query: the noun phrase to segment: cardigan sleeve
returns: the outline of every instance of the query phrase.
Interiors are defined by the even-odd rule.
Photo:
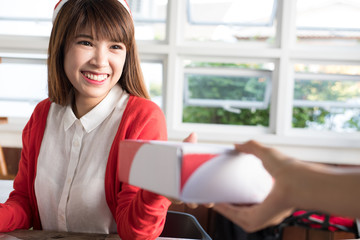
[[[30,119],[26,125],[22,133],[22,144],[23,142],[21,157],[19,164],[18,172],[14,180],[14,188],[6,202],[0,204],[0,232],[8,232],[17,229],[27,229],[31,227],[35,229],[41,228],[33,186],[33,181],[35,177],[36,165],[36,157],[40,147],[42,138],[46,123],[47,114],[50,107],[50,101],[47,99],[38,104],[33,113]]]
[[[7,232],[12,231],[16,229],[23,228],[30,228],[30,215],[31,215],[29,199],[27,187],[28,187],[27,178],[27,165],[28,159],[26,158],[27,154],[24,152],[27,152],[28,131],[29,125],[27,125],[23,132],[23,147],[21,156],[21,160],[19,164],[19,170],[17,175],[14,181],[14,188],[15,190],[11,192],[9,198],[4,204],[0,204],[0,232]]]
[[[116,221],[119,235],[123,240],[146,239],[156,239],[161,233],[163,229],[168,208],[171,203],[167,198],[125,183],[122,183],[121,191],[118,193],[117,198]],[[145,102],[145,104],[141,104],[141,109],[131,113],[128,119],[129,120],[129,124],[126,130],[127,134],[125,138],[130,139],[157,140],[167,140],[167,135],[165,118],[161,110],[154,103]]]

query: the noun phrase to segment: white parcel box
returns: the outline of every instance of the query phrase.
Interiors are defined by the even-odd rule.
[[[273,184],[273,180],[271,176],[264,168],[260,160],[253,155],[236,152],[232,147],[212,144],[207,144],[157,141],[125,140],[120,142],[119,157],[119,167],[118,172],[120,181],[169,197],[175,198],[187,202],[205,203],[216,202],[243,203],[258,203],[263,201],[270,191]]]

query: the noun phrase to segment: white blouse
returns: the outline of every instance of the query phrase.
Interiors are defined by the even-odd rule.
[[[105,194],[105,172],[110,149],[128,100],[129,96],[119,85],[115,85],[109,93],[95,108],[79,119],[74,115],[70,105],[65,107],[52,103],[48,114],[47,123],[38,159],[35,183],[35,192],[42,226],[44,230],[50,230],[76,232],[103,233],[116,233],[116,223],[107,204]]]

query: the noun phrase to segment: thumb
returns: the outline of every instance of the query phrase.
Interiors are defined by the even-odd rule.
[[[189,136],[184,139],[183,142],[187,142],[196,143],[198,141],[197,138],[197,134],[194,132],[193,132],[189,134]]]

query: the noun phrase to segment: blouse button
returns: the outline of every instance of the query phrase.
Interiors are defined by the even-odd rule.
[[[75,147],[79,147],[80,145],[79,141],[75,141],[74,144]]]

